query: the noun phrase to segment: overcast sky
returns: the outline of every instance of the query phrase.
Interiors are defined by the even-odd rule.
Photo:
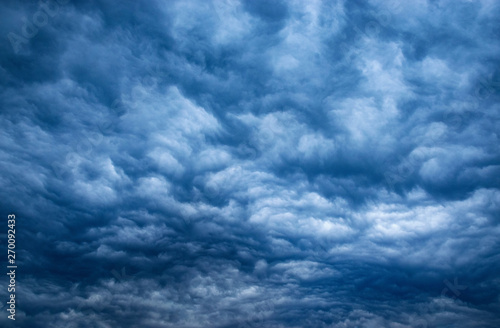
[[[217,328],[298,327],[366,328],[500,327],[500,2],[493,0],[432,0],[182,1],[26,1],[2,0],[0,6],[0,206],[3,223],[11,212],[17,214],[17,305],[16,326],[6,317],[7,277],[2,278],[0,325],[7,327],[52,328],[119,327],[213,327]],[[5,251],[7,224],[0,231]]]

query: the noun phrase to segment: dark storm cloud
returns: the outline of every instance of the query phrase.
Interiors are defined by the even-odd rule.
[[[498,266],[500,197],[499,112],[498,3],[487,1],[349,1],[343,2],[299,1],[135,1],[2,2],[0,63],[1,99],[0,178],[3,216],[14,211],[18,217],[19,280],[17,324],[22,327],[429,327],[433,326],[490,327],[498,326]]]

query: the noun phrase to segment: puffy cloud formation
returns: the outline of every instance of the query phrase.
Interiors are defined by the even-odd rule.
[[[17,217],[18,290],[16,327],[44,328],[101,327],[341,327],[500,327],[500,224],[500,3],[491,0],[333,1],[193,1],[7,1],[0,3],[2,45],[0,49],[0,190],[2,218],[13,212]],[[12,327],[4,307],[0,323]],[[0,295],[6,301],[7,289],[1,288]]]

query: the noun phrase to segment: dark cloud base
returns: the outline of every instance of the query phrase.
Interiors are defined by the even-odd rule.
[[[16,322],[8,319],[4,303],[0,323],[6,327],[375,327],[499,327],[500,169],[499,133],[500,67],[500,7],[496,1],[272,1],[62,1],[3,1],[1,5],[0,90],[0,213],[17,215],[18,284]],[[7,301],[5,284],[0,294]]]

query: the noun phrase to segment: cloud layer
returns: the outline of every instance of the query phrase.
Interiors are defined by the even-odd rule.
[[[0,49],[0,191],[2,216],[16,212],[19,277],[17,327],[411,327],[498,327],[500,323],[499,273],[500,225],[500,56],[500,5],[494,1],[264,1],[62,1],[32,2],[3,1],[0,6],[2,45]],[[11,325],[5,314],[0,317],[1,325]],[[2,299],[8,298],[6,288],[1,289]]]

